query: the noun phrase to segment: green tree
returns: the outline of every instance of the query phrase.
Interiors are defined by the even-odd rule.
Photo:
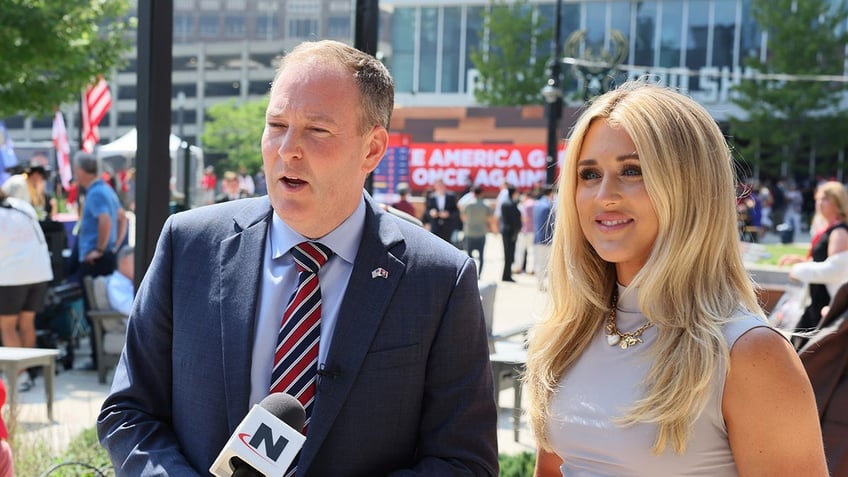
[[[759,73],[752,78],[745,78],[735,88],[734,102],[747,112],[747,117],[730,117],[731,134],[740,140],[739,150],[747,161],[772,170],[791,174],[803,172],[811,147],[820,155],[831,154],[846,144],[846,115],[837,109],[847,85],[840,81],[822,81],[829,75],[842,76],[845,57],[844,50],[848,36],[844,27],[848,14],[844,0],[832,5],[828,0],[752,0],[752,16],[768,36],[768,52],[764,62],[755,56],[746,59],[745,65]],[[841,141],[834,141],[834,126],[842,132],[835,132]]]
[[[548,57],[535,56],[541,51],[546,51],[553,34],[553,28],[545,27],[536,7],[525,0],[510,1],[502,0],[491,0],[489,8],[484,11],[481,44],[489,47],[472,49],[470,56],[480,75],[475,95],[477,102],[492,106],[516,106],[541,103],[541,90],[547,82]]]
[[[122,56],[129,48],[128,33],[135,25],[135,20],[127,17],[129,0],[0,0],[0,108],[0,118],[22,113],[36,116],[49,115],[61,104],[78,99],[81,92],[95,80],[97,76],[122,65]]]
[[[257,172],[262,166],[261,146],[260,145],[268,99],[267,98],[240,104],[232,100],[209,107],[206,114],[211,118],[204,124],[204,131],[201,135],[205,151],[226,155],[217,164],[216,169],[220,172],[227,170],[237,171],[240,166],[246,166],[250,172]]]

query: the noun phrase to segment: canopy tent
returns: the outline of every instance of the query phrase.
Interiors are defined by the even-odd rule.
[[[100,163],[108,166],[114,173],[135,166],[137,147],[137,130],[134,128],[110,143],[96,147],[95,154]],[[173,180],[176,194],[180,195],[184,194],[185,154],[184,140],[171,133],[169,140],[169,147],[171,162],[171,168],[168,172]],[[201,183],[204,170],[204,163],[203,150],[199,147],[190,144],[190,198],[193,205],[201,205]]]
[[[96,148],[96,155],[99,160],[111,162],[119,162],[114,159],[123,157],[125,162],[124,167],[128,167],[134,164],[137,148],[137,130],[134,128],[114,141]],[[169,140],[169,147],[171,158],[175,160],[183,142],[178,136],[171,134]],[[203,152],[201,148],[192,145],[190,147],[191,155],[203,162]]]

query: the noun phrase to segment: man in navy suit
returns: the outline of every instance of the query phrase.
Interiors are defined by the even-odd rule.
[[[496,413],[486,335],[474,263],[465,254],[421,228],[385,213],[362,188],[365,180],[385,154],[393,102],[393,82],[384,66],[374,58],[336,41],[304,42],[285,56],[273,84],[261,144],[269,196],[203,207],[170,217],[163,229],[153,261],[139,289],[128,326],[126,346],[98,420],[98,434],[120,476],[207,476],[210,465],[249,409],[268,394],[280,318],[295,287],[297,274],[290,249],[304,240],[319,242],[333,251],[318,275],[322,299],[317,391],[297,469],[297,476],[497,475]]]

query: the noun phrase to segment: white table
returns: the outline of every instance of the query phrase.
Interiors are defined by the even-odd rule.
[[[43,376],[45,387],[48,420],[53,420],[53,408],[55,365],[58,350],[53,349],[0,347],[0,366],[7,384],[8,403],[13,413],[17,402],[18,384],[18,375],[20,371],[30,367],[43,366]]]

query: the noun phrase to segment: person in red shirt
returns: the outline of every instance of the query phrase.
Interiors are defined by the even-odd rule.
[[[207,166],[203,175],[201,184],[203,191],[203,203],[208,205],[214,203],[217,184],[217,177],[215,174],[213,166]]]
[[[417,214],[414,207],[408,200],[409,187],[404,183],[400,183],[397,188],[397,191],[399,195],[399,200],[391,205],[395,208],[415,217],[419,214]]]

